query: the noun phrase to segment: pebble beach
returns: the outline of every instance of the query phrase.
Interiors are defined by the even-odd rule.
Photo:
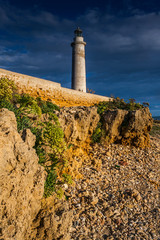
[[[73,212],[73,219],[72,226],[70,230],[71,240],[152,240],[150,239],[160,240],[160,200],[159,196],[160,165],[160,138],[156,137],[151,137],[151,147],[143,150],[138,148],[113,144],[109,146],[103,146],[99,144],[96,144],[90,148],[90,158],[85,159],[79,171],[83,177],[76,180],[74,185],[70,185],[66,191],[66,196],[69,202],[70,208]],[[80,161],[77,157],[76,162]]]

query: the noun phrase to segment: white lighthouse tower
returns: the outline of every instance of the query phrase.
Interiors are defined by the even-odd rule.
[[[75,36],[73,40],[75,40],[71,43],[72,49],[72,89],[74,89],[78,91],[81,91],[86,92],[86,75],[85,56],[85,48],[86,42],[83,41],[82,32],[82,30],[78,27],[74,32]]]

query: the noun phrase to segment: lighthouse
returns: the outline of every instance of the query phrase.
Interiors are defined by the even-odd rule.
[[[74,32],[75,36],[72,43],[71,42],[72,52],[72,89],[79,91],[86,92],[86,75],[85,56],[85,48],[86,42],[83,41],[82,30],[78,27]]]

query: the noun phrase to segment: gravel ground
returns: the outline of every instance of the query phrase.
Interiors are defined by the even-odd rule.
[[[129,147],[113,144],[105,147],[98,144],[94,145],[90,150],[91,159],[84,161],[83,167],[79,169],[80,172],[83,176],[83,178],[75,181],[76,182],[75,186],[69,186],[66,192],[71,209],[73,209],[74,217],[72,227],[70,230],[71,234],[71,240],[101,240],[105,239],[109,240],[113,239],[118,240],[122,239],[131,240],[147,240],[149,239],[160,240],[160,200],[159,196],[160,164],[160,139],[151,137],[151,148],[143,150],[137,149],[133,147]]]

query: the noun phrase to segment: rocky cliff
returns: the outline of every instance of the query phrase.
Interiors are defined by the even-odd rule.
[[[1,239],[32,240],[40,239],[57,240],[59,239],[66,240],[70,239],[70,231],[71,231],[74,208],[70,202],[64,199],[58,200],[54,195],[47,199],[43,199],[43,195],[45,178],[45,171],[38,163],[38,158],[34,149],[35,138],[29,129],[25,129],[20,135],[17,131],[17,126],[16,119],[13,112],[11,112],[6,109],[0,109],[0,181],[1,191],[0,202],[1,206],[0,217],[0,224],[1,228],[0,235]],[[152,124],[152,119],[148,109],[144,109],[132,112],[121,110],[108,110],[103,115],[103,121],[102,128],[105,133],[102,137],[106,148],[108,143],[117,142],[146,148],[149,144],[149,137],[148,133]],[[61,109],[58,115],[60,123],[64,133],[67,144],[71,144],[77,148],[85,145],[91,143],[91,138],[100,120],[100,116],[97,112],[97,107],[72,107]],[[66,195],[66,197],[71,199],[72,195]],[[73,202],[77,203],[73,195]],[[92,205],[97,204],[97,200]],[[78,208],[78,204],[74,207]],[[80,192],[81,196],[84,193]]]
[[[1,209],[0,213],[1,229],[1,239],[14,239],[18,240],[27,239],[31,231],[32,222],[41,208],[41,200],[43,195],[44,187],[44,183],[45,177],[43,168],[38,164],[38,158],[34,149],[32,148],[34,144],[35,140],[34,136],[31,134],[30,130],[27,131],[25,141],[23,141],[20,135],[17,131],[17,124],[16,119],[14,113],[9,111],[6,109],[1,109],[0,112],[0,184],[1,192],[0,199]]]
[[[72,220],[72,213],[69,209],[67,202],[62,200],[56,200],[54,196],[47,200],[43,199],[45,176],[44,169],[38,163],[39,160],[33,147],[35,143],[35,137],[29,129],[25,130],[20,134],[17,131],[17,122],[14,113],[5,109],[1,109],[0,112],[0,187],[0,203],[1,207],[0,216],[0,235],[1,239],[9,240],[14,239],[18,240],[39,239],[69,239],[69,230]]]
[[[107,139],[109,143],[120,143],[133,146],[139,147],[141,148],[148,147],[150,142],[149,132],[151,131],[153,121],[152,116],[148,108],[145,108],[134,111],[128,111],[119,109],[115,110],[111,110],[105,111],[102,117],[103,123],[104,134]]]
[[[67,143],[69,144],[73,144],[76,146],[80,146],[81,144],[88,143],[91,141],[91,137],[100,119],[100,117],[98,113],[97,112],[97,107],[69,107],[67,108],[62,108],[59,113],[58,116],[60,124],[64,132],[65,138]]]
[[[103,144],[118,143],[139,147],[141,148],[148,147],[150,142],[149,133],[152,127],[152,116],[148,108],[145,108],[134,111],[128,111],[119,109],[113,110],[108,110],[103,113],[101,120],[102,125],[101,129],[103,132],[101,140],[103,140]],[[65,137],[67,143],[71,143],[77,146],[79,146],[84,143],[90,142],[94,131],[95,130],[100,119],[99,113],[98,115],[97,111],[97,107],[70,107],[61,109],[60,114],[58,115],[61,126],[63,129]]]

